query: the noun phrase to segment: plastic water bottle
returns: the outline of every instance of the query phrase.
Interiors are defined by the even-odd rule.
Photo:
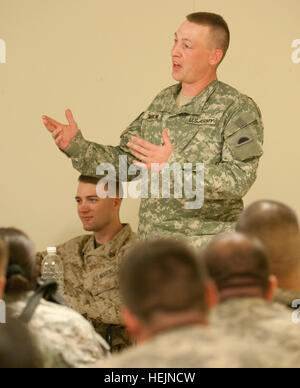
[[[58,284],[58,291],[63,297],[64,291],[64,270],[62,261],[57,254],[56,247],[48,247],[47,250],[47,255],[42,262],[41,269],[42,280],[44,281],[55,280]]]

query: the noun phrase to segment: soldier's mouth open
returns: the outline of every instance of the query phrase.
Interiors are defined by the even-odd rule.
[[[183,67],[181,65],[177,63],[173,63],[173,69],[175,70],[179,70]]]

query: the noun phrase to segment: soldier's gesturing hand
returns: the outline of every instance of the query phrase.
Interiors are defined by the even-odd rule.
[[[47,116],[42,116],[43,121],[46,128],[51,132],[56,144],[59,148],[63,150],[67,148],[79,130],[79,129],[73,117],[71,110],[66,110],[66,117],[69,124],[67,125],[62,124]]]
[[[132,141],[127,144],[131,151],[131,154],[136,157],[140,161],[134,161],[134,165],[135,164],[150,171],[160,172],[168,161],[174,150],[174,147],[168,135],[168,129],[165,129],[162,134],[162,137],[164,145],[162,146],[157,146],[149,142],[142,139],[136,137],[132,137]]]

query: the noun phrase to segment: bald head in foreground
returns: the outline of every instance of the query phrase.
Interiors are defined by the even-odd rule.
[[[238,231],[257,238],[263,243],[267,252],[271,271],[277,277],[279,289],[276,291],[275,300],[287,306],[291,307],[294,300],[300,299],[300,235],[299,222],[296,213],[289,207],[282,203],[274,201],[263,200],[254,203],[244,210],[237,224],[237,231]]]
[[[203,256],[210,274],[216,283],[220,294],[220,303],[212,316],[212,325],[221,330],[225,331],[226,335],[234,335],[249,347],[248,360],[250,365],[256,364],[256,357],[260,358],[264,366],[271,365],[282,367],[299,367],[300,357],[299,327],[292,322],[292,313],[284,306],[273,302],[278,280],[271,274],[268,256],[263,244],[257,239],[237,233],[228,233],[219,236],[210,243],[204,252]],[[256,348],[259,342],[263,348],[259,353]]]

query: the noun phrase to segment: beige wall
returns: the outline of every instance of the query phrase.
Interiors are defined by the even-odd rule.
[[[300,0],[253,0],[246,5],[239,0],[126,0],[0,0],[0,58],[6,43],[6,63],[0,60],[0,124],[1,132],[0,155],[1,181],[0,226],[16,226],[26,231],[34,240],[38,249],[55,244],[82,233],[73,198],[76,190],[78,173],[72,168],[69,160],[56,149],[51,138],[44,129],[40,118],[43,113],[64,121],[64,109],[71,107],[79,125],[88,139],[117,146],[121,131],[149,104],[158,91],[171,84],[169,55],[174,32],[186,14],[196,10],[202,10],[220,13],[228,20],[232,33],[232,44],[229,54],[220,71],[219,78],[254,98],[262,109],[266,129],[265,154],[260,166],[258,180],[246,199],[246,203],[263,198],[271,198],[286,202],[300,213],[300,188],[298,168],[300,136],[298,114],[300,75],[300,64],[292,63],[292,42],[300,37],[299,15],[300,11]],[[122,212],[122,220],[137,226],[138,201],[125,200]]]

